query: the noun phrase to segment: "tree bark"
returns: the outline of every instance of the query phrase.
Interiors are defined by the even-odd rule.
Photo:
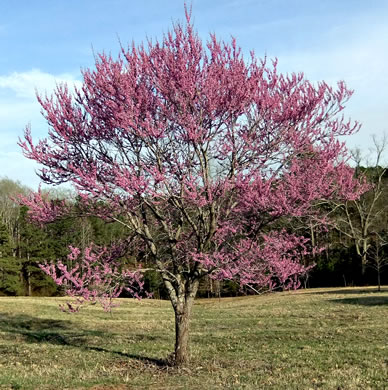
[[[185,365],[189,360],[189,329],[193,304],[198,288],[199,283],[198,279],[193,281],[186,281],[186,283],[181,285],[177,292],[177,294],[170,297],[175,314],[175,345],[173,365],[178,366]]]
[[[187,363],[189,359],[189,329],[191,313],[191,308],[188,308],[186,304],[186,306],[183,310],[179,312],[175,311],[175,331],[176,333],[175,348],[174,365],[179,366],[183,365]]]
[[[31,272],[29,271],[27,271],[27,275],[28,291],[28,296],[31,297],[32,295],[32,289],[31,276]]]
[[[367,255],[365,251],[362,256],[362,267],[361,272],[362,270],[362,276],[364,276],[366,272],[367,262]]]

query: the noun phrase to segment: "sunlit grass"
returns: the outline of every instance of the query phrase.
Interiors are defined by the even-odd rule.
[[[387,386],[388,368],[388,289],[378,293],[370,289],[315,289],[251,297],[197,300],[194,309],[191,331],[191,363],[187,368],[175,369],[162,364],[173,350],[174,334],[173,314],[169,302],[152,300],[121,300],[121,306],[110,315],[96,306],[91,306],[77,314],[69,315],[58,310],[59,298],[0,297],[0,389],[77,389],[85,387],[100,389],[148,388],[193,389],[231,388],[236,389],[383,389]]]

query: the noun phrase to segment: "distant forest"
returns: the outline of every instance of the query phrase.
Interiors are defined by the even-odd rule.
[[[381,160],[386,145],[385,138],[383,143],[375,140],[375,150],[369,157],[375,161],[364,161],[359,150],[353,151],[352,156],[356,164],[355,175],[362,176],[370,183],[369,189],[360,199],[336,204],[323,201],[316,205],[321,208],[327,216],[326,224],[313,219],[288,222],[284,222],[284,228],[309,238],[312,245],[316,250],[314,255],[301,255],[300,260],[306,265],[315,264],[302,283],[303,287],[348,286],[373,285],[388,284],[388,172],[385,166],[381,166]],[[55,199],[72,199],[75,211],[73,217],[60,220],[44,227],[37,226],[29,221],[27,208],[19,205],[15,199],[18,193],[26,194],[31,190],[20,183],[3,177],[0,181],[0,295],[31,295],[48,296],[59,295],[64,292],[48,277],[39,268],[39,263],[59,261],[66,262],[69,245],[85,249],[92,243],[103,247],[124,238],[128,232],[125,227],[116,223],[106,223],[98,218],[77,215],[77,198],[69,191],[54,189],[47,195]],[[239,295],[252,293],[232,282],[203,279],[198,296],[206,297]],[[149,272],[145,274],[146,287],[157,299],[166,297],[162,280],[157,273]],[[147,255],[138,251],[135,257],[131,252],[122,259],[129,264],[141,263],[147,267]]]

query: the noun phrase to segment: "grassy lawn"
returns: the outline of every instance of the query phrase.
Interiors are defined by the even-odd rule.
[[[235,298],[196,300],[191,329],[191,366],[179,370],[164,365],[163,361],[173,349],[174,337],[173,313],[169,302],[152,300],[121,300],[121,306],[110,315],[96,306],[88,307],[79,313],[70,315],[58,310],[59,298],[0,297],[0,389],[131,389],[141,388],[162,389],[388,389],[388,287],[378,294],[373,288],[303,290],[269,295]]]

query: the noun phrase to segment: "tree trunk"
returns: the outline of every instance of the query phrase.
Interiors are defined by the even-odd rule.
[[[174,365],[179,366],[183,365],[187,363],[189,359],[189,328],[191,313],[191,308],[185,307],[183,312],[179,312],[175,311],[175,329],[176,335],[175,346],[175,350]]]
[[[32,295],[32,291],[31,276],[31,272],[29,271],[27,271],[27,275],[28,291],[28,296],[31,297]]]
[[[362,256],[362,276],[364,276],[366,272],[367,262],[367,255],[365,251]]]
[[[27,268],[27,274],[28,292],[28,296],[32,296],[31,276],[31,272],[28,269],[28,268],[30,265],[30,254],[31,253],[27,252],[27,261],[28,259]]]
[[[198,289],[199,280],[194,280],[180,285],[178,291],[169,290],[171,302],[175,313],[175,347],[173,364],[176,366],[181,366],[186,364],[189,360],[189,328],[193,303]]]

